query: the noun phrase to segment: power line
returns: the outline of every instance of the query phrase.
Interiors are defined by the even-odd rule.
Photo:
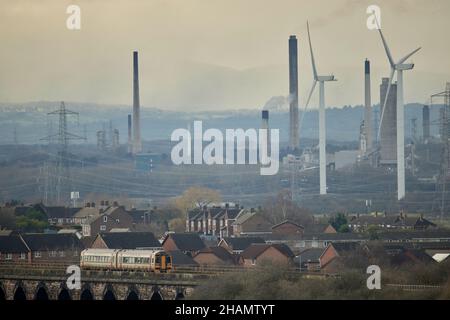
[[[61,204],[61,196],[64,186],[67,186],[70,175],[67,154],[68,144],[69,140],[84,140],[87,138],[68,132],[67,125],[67,116],[69,115],[78,117],[78,113],[65,108],[65,103],[62,101],[59,109],[48,113],[48,115],[59,115],[59,128],[58,133],[49,135],[50,136],[40,139],[50,141],[56,136],[58,143],[58,155],[55,166],[57,172],[55,182],[46,183],[44,194],[45,192],[44,198],[48,199],[49,190],[50,188],[55,190],[55,200],[57,204]],[[46,174],[48,177],[48,166]]]

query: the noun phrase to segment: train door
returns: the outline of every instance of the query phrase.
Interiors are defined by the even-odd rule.
[[[161,271],[166,270],[166,257],[165,255],[161,255]]]

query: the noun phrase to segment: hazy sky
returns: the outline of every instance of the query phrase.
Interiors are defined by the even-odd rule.
[[[167,0],[0,0],[0,102],[21,102],[41,100],[59,100],[116,104],[132,104],[132,50],[140,50],[141,105],[165,109],[200,110],[215,110],[227,108],[261,108],[270,97],[288,94],[287,40],[290,34],[296,34],[299,39],[299,61],[300,105],[305,104],[305,96],[311,86],[312,76],[306,33],[306,20],[310,21],[312,39],[319,71],[323,74],[334,73],[339,81],[327,85],[326,103],[330,106],[363,104],[363,62],[366,57],[371,60],[373,72],[372,77],[373,103],[378,103],[380,78],[389,74],[389,66],[377,32],[367,30],[367,5],[376,4],[380,6],[382,26],[394,58],[398,59],[418,46],[423,49],[411,59],[416,63],[415,69],[405,73],[405,101],[410,102],[425,102],[431,93],[444,89],[445,81],[450,81],[450,45],[448,33],[450,29],[450,1],[444,0]],[[66,29],[66,8],[70,3],[81,6],[81,30],[73,31]],[[317,102],[316,97],[312,102],[313,108]]]

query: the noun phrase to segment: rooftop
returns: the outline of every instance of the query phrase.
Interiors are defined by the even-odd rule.
[[[286,256],[292,258],[294,257],[294,255],[287,245],[283,244],[253,244],[250,246],[242,252],[241,256],[245,259],[254,259],[261,255],[262,253],[271,247],[276,249]]]
[[[226,244],[232,248],[232,250],[238,251],[242,251],[244,250],[252,244],[256,243],[260,243],[264,244],[266,242],[260,237],[226,237],[222,239]]]
[[[205,248],[205,245],[198,234],[194,233],[169,233],[166,237],[165,241],[169,238],[171,238],[175,243],[178,249],[182,251],[197,251],[202,249]]]
[[[96,237],[100,237],[104,241],[108,248],[113,249],[126,249],[149,248],[157,248],[162,247],[160,243],[155,237],[153,233],[149,232],[110,232],[108,233],[101,233]]]
[[[23,234],[22,237],[28,247],[33,251],[67,250],[80,249],[84,249],[84,245],[78,238],[75,234]]]

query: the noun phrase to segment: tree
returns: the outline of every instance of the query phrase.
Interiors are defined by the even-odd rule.
[[[175,204],[178,209],[185,213],[192,209],[196,208],[200,208],[211,203],[216,202],[221,202],[221,196],[219,192],[215,190],[207,188],[195,186],[189,188],[183,192],[183,194],[175,199]]]
[[[186,223],[185,219],[181,218],[176,218],[169,221],[169,231],[180,232],[184,232],[186,227]]]
[[[304,226],[307,226],[313,223],[313,217],[309,210],[298,206],[297,204],[292,201],[291,194],[289,189],[282,189],[275,197],[267,199],[261,212],[271,223],[276,224],[286,220],[291,220],[295,222]]]
[[[342,224],[337,231],[340,233],[347,233],[351,231],[349,226],[346,224]]]
[[[348,228],[343,227],[348,225],[346,216],[342,213],[338,213],[337,215],[331,218],[330,218],[329,222],[334,228],[336,230],[339,232],[348,232],[351,230]]]
[[[14,208],[1,208],[0,211],[0,229],[13,229],[15,225],[16,221],[16,218],[14,212]]]
[[[379,233],[379,227],[378,227],[374,225],[371,225],[367,227],[366,232],[368,235],[370,240],[378,240],[379,238],[378,231]]]
[[[33,208],[31,208],[26,211],[24,215],[17,217],[16,224],[16,228],[23,232],[43,232],[44,229],[48,228],[49,225],[46,214],[42,212]]]

